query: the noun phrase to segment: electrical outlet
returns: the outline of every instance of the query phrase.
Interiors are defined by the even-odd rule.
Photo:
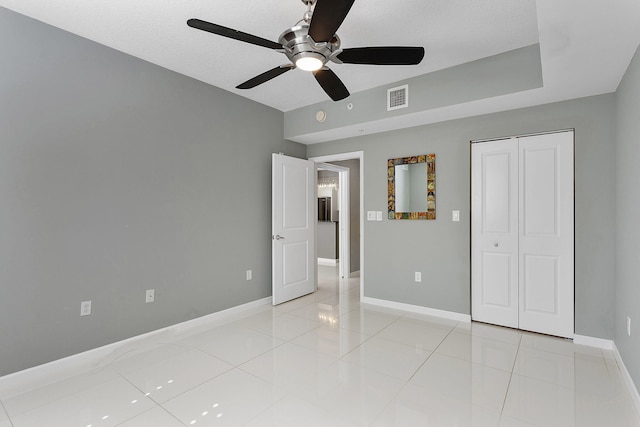
[[[81,301],[81,306],[80,315],[82,316],[86,316],[91,314],[91,301],[83,301],[82,303]]]
[[[252,270],[248,269],[250,270],[246,270],[246,280],[248,281],[252,280]]]
[[[154,289],[150,289],[146,291],[146,296],[145,303],[153,303],[155,300],[155,291]]]
[[[421,276],[421,272],[415,272],[415,282],[420,282],[422,281]]]
[[[627,320],[627,333],[630,338],[631,335],[631,319],[628,315]]]

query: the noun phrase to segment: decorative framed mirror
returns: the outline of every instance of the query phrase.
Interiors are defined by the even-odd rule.
[[[388,219],[436,220],[436,173],[435,154],[428,154],[401,158],[389,159],[387,164],[388,188]]]

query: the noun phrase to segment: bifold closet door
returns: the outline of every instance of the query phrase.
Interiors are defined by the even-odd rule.
[[[473,144],[472,149],[472,319],[480,321],[565,337],[573,337],[574,327],[574,226],[573,167],[573,132],[562,132],[498,141]]]
[[[519,230],[519,328],[564,337],[573,337],[574,331],[574,208],[573,131],[519,138]]]
[[[509,140],[502,140],[475,144],[472,147],[472,318],[478,321],[518,328],[519,309],[518,288],[518,145]]]

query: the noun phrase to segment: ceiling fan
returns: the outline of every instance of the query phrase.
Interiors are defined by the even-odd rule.
[[[325,65],[330,61],[340,64],[397,65],[417,65],[422,61],[425,52],[423,47],[390,46],[376,47],[341,48],[341,41],[336,32],[345,19],[355,0],[300,0],[308,7],[303,19],[282,33],[277,42],[198,19],[188,19],[187,24],[191,27],[236,40],[272,49],[286,55],[290,62],[267,71],[237,86],[238,89],[248,89],[253,88],[295,68],[312,72],[316,80],[333,101],[338,101],[350,96],[349,92],[337,75]]]

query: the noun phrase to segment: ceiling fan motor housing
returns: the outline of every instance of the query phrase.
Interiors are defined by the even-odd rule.
[[[299,59],[312,57],[321,61],[323,65],[330,59],[333,53],[339,51],[340,45],[340,38],[336,35],[329,42],[317,43],[308,35],[309,25],[303,24],[291,28],[285,31],[279,38],[278,42],[281,43],[285,50],[285,54],[294,65]]]

